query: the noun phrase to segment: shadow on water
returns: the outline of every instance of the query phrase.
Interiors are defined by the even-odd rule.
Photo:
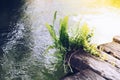
[[[15,23],[19,20],[21,13],[22,12],[20,8],[21,8],[24,2],[21,0],[1,0],[0,3],[0,11],[1,9],[0,14],[0,46],[1,46],[5,43],[7,42],[7,34],[14,29]]]
[[[4,76],[5,76],[6,72],[4,71],[2,67],[3,61],[3,57],[5,53],[5,52],[2,48],[3,45],[10,41],[10,37],[13,35],[9,36],[10,32],[11,34],[13,30],[15,30],[16,27],[15,26],[19,19],[20,19],[22,11],[22,8],[21,10],[23,3],[24,5],[24,0],[1,0],[0,3],[0,11],[1,9],[0,14],[0,80],[6,80]],[[22,44],[21,47],[18,47],[17,51],[18,50],[18,51],[20,50],[24,50],[26,48],[22,47]],[[19,54],[19,55],[16,56],[23,56]],[[24,49],[19,49],[19,48],[24,48]],[[20,45],[19,43],[18,45]]]

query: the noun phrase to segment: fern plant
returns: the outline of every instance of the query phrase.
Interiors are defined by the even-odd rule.
[[[56,16],[57,12],[55,12],[54,16],[53,25],[48,25],[50,24],[46,23],[46,26],[51,36],[54,43],[53,48],[56,48],[60,50],[61,52],[66,51],[68,50],[69,46],[69,40],[68,31],[67,33],[68,29],[67,30],[68,26],[68,17],[67,16],[60,20],[60,27],[59,31],[59,35],[58,37],[55,31],[54,26],[54,25],[56,18]]]
[[[69,49],[69,42],[68,29],[68,17],[66,15],[66,18],[65,16],[63,20],[61,20],[60,25],[59,36],[59,40],[60,44],[64,47],[66,51]]]
[[[63,64],[65,72],[67,68],[66,67],[66,66],[70,68],[68,69],[71,69],[72,72],[71,65],[70,67],[69,61],[67,65],[65,63],[67,53],[76,51],[80,49],[83,49],[88,52],[92,54],[92,55],[99,56],[99,54],[95,45],[91,44],[90,42],[93,35],[93,30],[89,30],[91,29],[86,25],[88,24],[83,24],[81,28],[79,25],[74,29],[76,29],[75,32],[71,32],[74,34],[71,36],[69,36],[68,27],[68,16],[67,16],[60,20],[60,24],[59,35],[56,34],[54,27],[55,27],[54,22],[55,24],[56,16],[57,12],[55,12],[54,16],[53,23],[54,24],[50,25],[47,23],[46,22],[46,26],[51,36],[54,43],[54,44],[52,47],[51,45],[49,49],[51,48],[55,48],[60,51],[56,54],[55,55],[58,59],[59,57],[59,61],[58,64]]]
[[[55,12],[53,22],[52,26],[51,24],[50,26],[47,22],[46,25],[46,26],[51,36],[54,43],[54,44],[47,49],[47,51],[52,48],[56,48],[59,52],[56,52],[58,53],[54,55],[58,58],[59,58],[59,64],[63,64],[64,68],[65,73],[67,69],[65,63],[65,56],[69,48],[69,38],[67,30],[68,31],[67,27],[68,29],[68,17],[67,16],[60,20],[60,26],[59,33],[59,37],[56,33],[54,27],[55,19],[56,21],[56,16],[57,12]]]
[[[47,23],[46,22],[46,26],[51,36],[54,43],[53,47],[57,47],[58,48],[59,47],[59,43],[58,38],[55,31],[54,26],[54,25],[56,18],[57,10],[54,15],[53,23],[54,24],[50,25]]]
[[[100,56],[95,44],[91,44],[90,41],[91,43],[91,38],[92,38],[94,34],[93,30],[90,29],[86,23],[85,23],[81,26],[77,25],[76,30],[74,31],[76,31],[74,35],[72,37],[71,35],[70,42],[70,47],[71,49],[78,50],[80,48],[81,48],[90,53],[93,55],[98,56]]]

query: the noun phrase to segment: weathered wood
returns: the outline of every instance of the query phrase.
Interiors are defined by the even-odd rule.
[[[120,44],[119,44],[115,42],[109,42],[111,43],[102,44],[98,46],[99,49],[107,53],[112,55],[117,58],[120,59]]]
[[[98,58],[89,54],[82,50],[74,52],[75,53],[70,56],[69,55],[68,63],[69,61],[71,65],[74,69],[78,70],[78,73],[77,73],[73,75],[71,75],[62,79],[63,80],[120,80],[120,36],[116,36],[113,38],[113,42],[108,43],[99,45],[98,48],[99,49],[101,54],[100,58]]]
[[[66,77],[60,80],[106,80],[106,79],[97,74],[93,71],[89,69],[85,69],[87,70],[83,70],[80,72],[75,74],[68,77]]]
[[[119,60],[111,55],[108,54],[102,51],[101,52],[101,58],[112,65],[120,69],[120,60]]]
[[[113,41],[119,43],[120,45],[120,36],[114,36],[113,39]]]
[[[99,59],[97,59],[93,57],[88,54],[87,54],[84,52],[85,53],[81,52],[84,54],[80,54],[80,53],[75,55],[71,58],[71,62],[70,62],[72,67],[73,67],[78,70],[81,71],[81,68],[82,70],[84,66],[86,68],[84,69],[89,69],[95,72],[101,76],[108,80],[120,80],[120,70],[114,66],[106,62]]]

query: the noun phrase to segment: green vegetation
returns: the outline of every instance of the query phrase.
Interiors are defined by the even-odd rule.
[[[88,24],[83,24],[80,28],[79,24],[75,29],[77,30],[71,32],[76,32],[74,33],[73,34],[70,39],[70,43],[71,45],[70,46],[71,50],[77,50],[81,48],[90,53],[93,55],[98,56],[100,56],[98,52],[95,44],[90,44],[91,40],[91,39],[93,36],[94,35],[93,30],[89,30],[91,29],[86,25]]]
[[[99,56],[99,54],[97,50],[96,46],[90,43],[91,41],[91,39],[93,35],[93,30],[89,30],[91,29],[86,25],[88,24],[84,24],[80,27],[78,24],[74,31],[71,32],[72,36],[69,35],[68,30],[68,16],[67,16],[60,20],[60,22],[59,35],[56,34],[54,27],[55,27],[54,25],[56,18],[56,16],[57,12],[55,12],[54,16],[53,25],[49,25],[47,22],[46,26],[51,36],[54,43],[53,46],[50,46],[49,49],[53,48],[57,49],[58,52],[54,55],[57,56],[58,60],[58,64],[61,65],[61,63],[64,67],[64,71],[71,70],[72,72],[71,66],[70,68],[69,60],[67,64],[65,64],[66,62],[66,56],[68,53],[73,54],[69,52],[73,52],[73,53],[78,50],[81,49],[82,49],[92,54],[92,55]],[[56,66],[58,66],[57,64]],[[69,59],[70,61],[70,58]]]

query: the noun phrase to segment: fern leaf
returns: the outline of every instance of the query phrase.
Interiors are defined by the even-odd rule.
[[[46,22],[46,26],[54,42],[57,47],[58,42],[58,38],[57,37],[54,29],[52,25],[50,25],[47,23]]]
[[[53,23],[53,27],[56,19],[57,13],[57,12],[58,11],[55,11],[54,16]]]
[[[62,46],[66,48],[67,50],[69,47],[69,37],[67,32],[68,28],[68,17],[66,15],[66,18],[65,16],[63,20],[61,20],[59,33],[60,35],[59,39]]]

